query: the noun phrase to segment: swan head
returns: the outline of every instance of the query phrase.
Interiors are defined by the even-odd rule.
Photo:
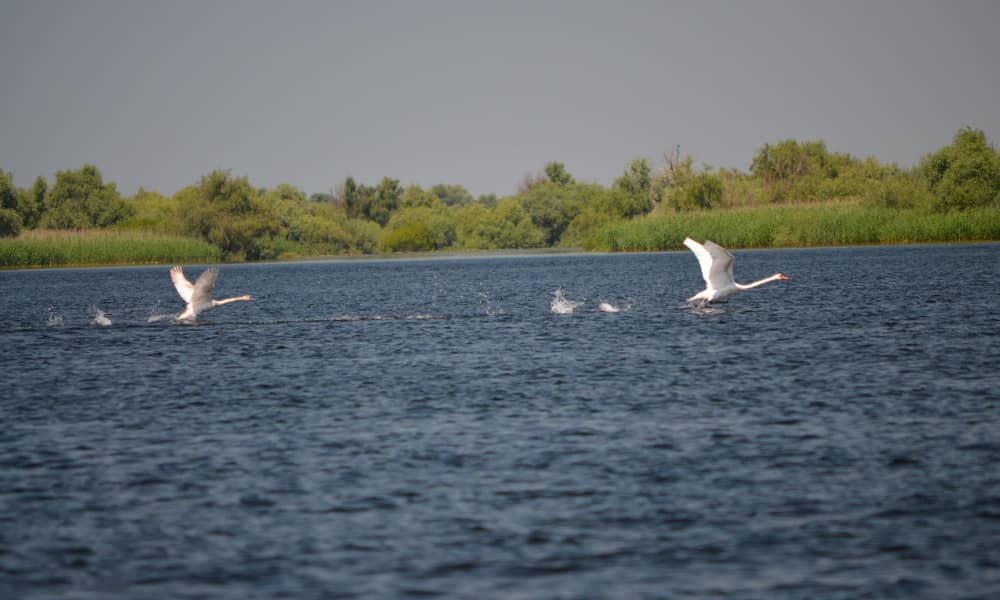
[[[778,280],[787,280],[790,278],[785,275],[780,273],[779,273],[776,275]]]

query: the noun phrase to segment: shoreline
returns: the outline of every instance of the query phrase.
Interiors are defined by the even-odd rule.
[[[422,261],[469,260],[487,260],[509,258],[541,258],[557,256],[565,257],[595,255],[629,255],[683,252],[689,252],[685,247],[669,249],[647,250],[587,250],[580,248],[548,248],[505,250],[446,250],[408,253],[389,253],[358,255],[320,255],[261,261],[152,261],[50,264],[42,265],[0,265],[0,272],[76,269],[163,267],[181,264],[193,266],[210,265],[253,265],[307,263]],[[972,240],[913,241],[868,243],[814,245],[730,246],[725,246],[730,250],[742,252],[784,250],[802,250],[848,248],[952,246],[959,245],[1000,244],[1000,240]]]

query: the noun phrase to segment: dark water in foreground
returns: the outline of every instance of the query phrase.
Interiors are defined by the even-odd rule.
[[[746,282],[781,270],[792,278],[736,297],[718,309],[697,310],[682,303],[702,285],[691,253],[522,257],[221,266],[216,296],[253,293],[259,301],[219,307],[193,326],[155,318],[182,309],[164,267],[0,272],[0,598],[489,597],[522,598],[1000,598],[1000,245],[737,252],[736,278]],[[556,289],[581,304],[573,315],[552,314],[549,304]],[[111,326],[92,324],[95,307],[108,314]],[[619,306],[620,313],[598,312],[600,300]]]

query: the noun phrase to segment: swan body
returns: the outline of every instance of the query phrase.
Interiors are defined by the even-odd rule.
[[[178,293],[187,304],[185,309],[176,319],[181,320],[194,320],[198,315],[206,310],[219,306],[238,301],[251,301],[255,299],[251,296],[245,295],[218,300],[211,298],[219,271],[213,267],[207,269],[201,273],[194,284],[187,280],[183,273],[182,267],[174,266],[170,272],[172,281]]]
[[[702,244],[690,238],[685,238],[684,243],[695,255],[698,260],[706,286],[704,290],[688,299],[689,302],[698,301],[702,304],[721,300],[738,292],[748,290],[773,281],[789,279],[779,272],[766,278],[747,284],[736,283],[733,276],[733,270],[734,256],[723,247],[709,240]]]

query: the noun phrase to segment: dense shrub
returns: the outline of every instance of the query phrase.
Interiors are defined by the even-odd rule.
[[[995,148],[990,146],[983,131],[965,128],[956,133],[951,144],[924,158],[920,165],[920,170],[927,180],[930,189],[934,196],[936,208],[943,210],[954,209],[965,209],[1000,204],[1000,155]]]

